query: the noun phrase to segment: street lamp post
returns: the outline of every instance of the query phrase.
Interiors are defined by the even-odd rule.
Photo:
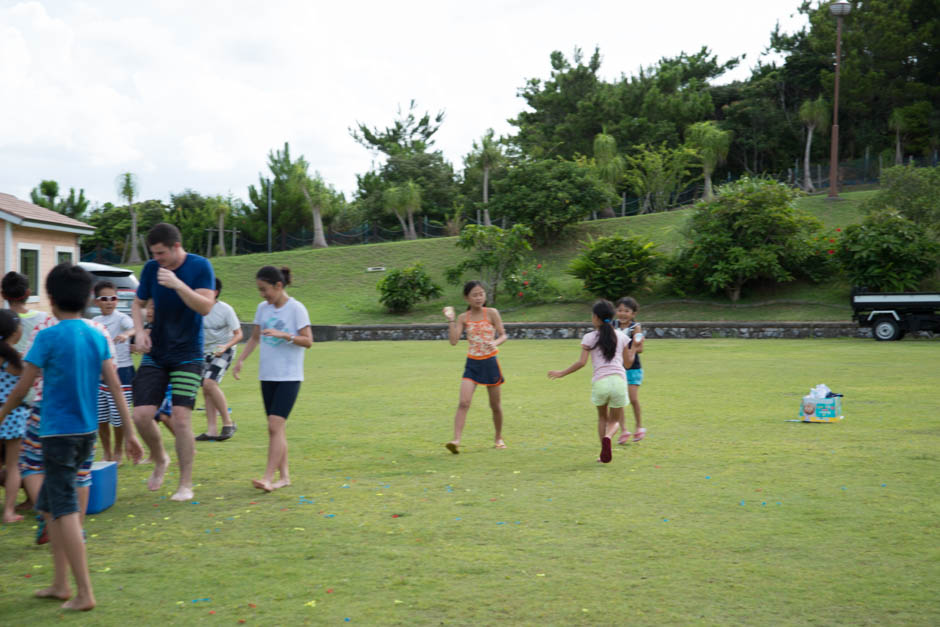
[[[833,200],[838,200],[839,183],[838,176],[838,149],[839,133],[838,118],[841,48],[842,21],[844,16],[849,14],[851,10],[851,4],[846,0],[839,0],[829,5],[830,13],[837,18],[837,30],[835,64],[834,98],[833,103],[833,118],[831,139],[830,168],[828,199]]]

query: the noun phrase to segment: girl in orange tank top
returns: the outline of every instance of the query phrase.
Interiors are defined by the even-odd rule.
[[[479,384],[487,387],[495,430],[494,447],[499,449],[506,448],[501,436],[503,419],[501,404],[500,387],[504,381],[497,359],[498,348],[507,338],[498,310],[485,307],[486,293],[484,286],[478,281],[471,281],[465,284],[463,292],[469,308],[458,317],[452,307],[444,307],[444,315],[448,321],[450,345],[456,345],[465,330],[469,346],[460,392],[459,402],[454,421],[454,438],[445,444],[446,448],[455,454],[459,453],[460,440],[474,391]]]

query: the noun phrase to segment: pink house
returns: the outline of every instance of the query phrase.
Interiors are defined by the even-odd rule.
[[[94,234],[94,227],[56,212],[17,198],[9,194],[0,193],[0,258],[3,262],[2,275],[12,270],[20,272],[29,277],[33,296],[28,301],[30,307],[49,311],[50,305],[43,286],[45,276],[52,267],[64,261],[78,262],[80,257],[79,239],[83,235]]]

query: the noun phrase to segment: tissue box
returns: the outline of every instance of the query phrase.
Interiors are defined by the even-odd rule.
[[[802,400],[800,408],[800,419],[805,422],[824,423],[836,422],[843,418],[842,411],[842,397],[822,398],[817,398],[810,396],[805,396]]]
[[[87,508],[87,514],[96,514],[109,508],[113,505],[116,499],[117,487],[117,463],[112,461],[97,461],[92,463],[92,484],[90,488],[89,500]]]

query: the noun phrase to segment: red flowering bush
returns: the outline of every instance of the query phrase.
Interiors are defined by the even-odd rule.
[[[548,302],[557,297],[558,291],[548,278],[546,273],[542,268],[542,263],[534,266],[528,265],[523,269],[512,273],[504,279],[507,289],[516,294],[516,298],[526,304],[534,304]]]

